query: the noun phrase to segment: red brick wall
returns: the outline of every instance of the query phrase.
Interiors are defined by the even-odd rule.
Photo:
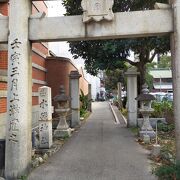
[[[34,105],[38,105],[38,97],[32,97],[32,103],[33,107]]]
[[[44,81],[46,76],[46,73],[45,72],[38,69],[33,68],[32,74],[32,78],[38,80]]]
[[[46,57],[48,53],[48,48],[44,44],[40,43],[33,43],[33,48],[36,52],[35,54],[35,52],[32,53],[32,62],[44,68],[45,68],[45,59],[44,57]],[[32,13],[43,12],[45,12],[47,15],[47,7],[43,1],[39,2],[33,2],[32,9]],[[7,70],[8,62],[8,52],[6,51],[0,51],[0,70]],[[32,71],[32,78],[37,80],[46,81],[46,73],[43,71],[36,68],[33,68]],[[0,3],[0,13],[7,16],[8,14],[8,4],[6,3]],[[0,113],[5,112],[6,112],[6,108],[3,107],[6,107],[6,98],[1,98],[0,101]],[[32,89],[33,92],[38,92],[38,87],[40,87],[44,85],[34,83]],[[0,90],[7,90],[7,83],[0,82]],[[38,103],[38,97],[32,97],[32,103],[33,105],[37,105]],[[40,55],[39,53],[36,53],[40,51]],[[42,53],[43,57],[41,55]]]
[[[33,14],[39,12],[45,12],[47,14],[48,12],[47,7],[43,1],[39,2],[33,2],[32,8],[32,12]],[[44,71],[34,68],[32,70],[32,78],[37,80],[46,81],[46,73]],[[44,68],[45,68],[45,58],[41,56],[36,53],[33,52],[32,55],[32,62]],[[33,43],[33,45],[32,45],[35,50],[39,52],[45,56],[49,55],[48,54],[48,48],[46,47],[41,43]],[[33,83],[32,91],[34,92],[38,92],[38,88],[44,85]],[[32,105],[38,105],[38,97],[36,96],[37,97],[32,97]]]
[[[66,58],[56,57],[51,57],[46,59],[46,67],[48,72],[47,75],[47,80],[48,86],[52,88],[52,97],[55,97],[58,93],[59,95],[59,89],[60,85],[64,85],[66,92],[67,95],[69,95],[69,75],[72,70],[77,70],[75,66],[74,65],[70,63],[70,60]]]
[[[32,13],[41,12],[46,12],[44,13],[48,14],[48,10],[46,4],[42,1],[40,2],[33,2],[32,11]]]
[[[5,82],[0,82],[0,90],[7,90],[7,83]]]
[[[8,55],[7,51],[0,51],[0,69],[4,69],[3,70],[7,69],[7,65],[8,63],[7,58],[8,60]]]
[[[6,98],[0,98],[0,113],[5,113],[7,109],[6,110],[7,106],[6,108],[7,104]]]
[[[77,70],[77,69],[71,62],[68,58],[58,57],[50,57],[46,59],[46,67],[48,72],[47,75],[47,82],[49,87],[51,87],[52,91],[52,98],[59,94],[59,89],[60,85],[64,85],[66,92],[67,95],[69,95],[69,75],[72,70]],[[83,76],[80,79],[80,89],[82,89],[85,95],[88,94],[88,82],[85,80]],[[81,74],[82,72],[80,71],[79,73]],[[54,105],[55,105],[54,101],[53,104]]]
[[[6,16],[8,16],[8,7],[7,3],[1,3],[0,6],[0,13]]]
[[[82,76],[79,81],[79,86],[81,91],[82,90],[85,96],[86,95],[88,94],[88,82],[84,77],[84,75],[82,69],[80,69],[79,72]]]
[[[33,43],[33,47],[36,49],[37,49],[42,53],[46,55],[48,54],[47,47],[46,48],[47,45],[45,42],[44,44],[38,43]],[[44,45],[45,43],[46,45],[46,46]]]
[[[41,84],[33,84],[32,92],[38,92],[38,88],[42,86]]]

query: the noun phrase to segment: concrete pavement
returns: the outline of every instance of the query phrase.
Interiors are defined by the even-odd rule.
[[[27,180],[155,180],[156,178],[151,175],[151,168],[147,158],[147,154],[148,152],[135,142],[133,136],[129,130],[124,127],[123,121],[118,125],[114,123],[114,119],[109,106],[108,102],[94,102],[93,105],[93,112],[86,123],[83,125],[79,131],[73,135],[63,147],[62,149],[51,157],[49,159],[46,163],[41,166],[33,171]]]

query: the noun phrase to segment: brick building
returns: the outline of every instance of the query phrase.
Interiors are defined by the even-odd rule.
[[[45,81],[46,77],[46,73],[47,71],[45,67],[45,59],[48,54],[48,44],[46,43],[33,43],[32,54],[32,77],[33,85],[32,89],[33,93],[32,101],[33,109],[33,116],[37,116],[38,94],[38,88],[48,83]],[[7,95],[7,78],[8,58],[7,45],[0,45],[0,139],[4,139],[5,133],[5,123],[7,107],[6,99]],[[40,2],[33,2],[32,5],[32,11],[33,15],[35,13],[45,11],[43,12],[47,13],[47,8],[46,4],[42,1]],[[8,16],[8,4],[6,3],[0,3],[0,13],[3,15]]]
[[[80,88],[84,93],[86,96],[88,93],[88,82],[84,77],[84,75],[82,69],[79,69],[79,71],[75,65],[74,65],[70,59],[63,57],[47,57],[46,60],[46,68],[48,72],[47,75],[47,82],[48,86],[52,88],[52,97],[55,97],[59,92],[59,87],[60,85],[64,85],[65,89],[67,95],[69,95],[69,75],[71,71],[78,70],[79,72],[82,76],[79,83]]]

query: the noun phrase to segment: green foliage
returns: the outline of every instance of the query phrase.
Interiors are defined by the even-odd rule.
[[[20,177],[19,180],[27,180],[28,175],[27,177],[27,175],[24,175]]]
[[[176,179],[179,180],[180,180],[180,162],[179,160],[176,164]]]
[[[157,63],[155,62],[150,62],[152,63],[147,63],[146,65],[147,71],[151,71],[150,70],[155,68],[157,65]]]
[[[145,80],[145,73],[146,69],[145,64],[151,62],[157,53],[162,54],[166,53],[170,49],[169,36],[165,37],[162,36],[158,37],[148,37],[144,38],[124,39],[103,40],[89,41],[70,42],[70,50],[73,55],[75,59],[79,57],[83,58],[85,61],[85,67],[88,73],[95,75],[97,74],[99,70],[113,70],[117,68],[124,68],[124,62],[127,62],[134,66],[136,66],[141,74],[141,85]],[[134,1],[130,0],[115,0],[114,2],[113,11],[116,12],[132,11],[143,10],[154,9],[155,2],[168,3],[168,0],[138,0]],[[80,4],[82,0],[63,0],[63,4],[67,11],[67,15],[77,15],[82,14],[82,9]],[[132,51],[135,53],[139,60],[139,62],[133,62],[128,59]],[[153,51],[154,53],[151,57],[150,53]]]
[[[146,71],[145,78],[146,84],[148,85],[150,92],[153,88],[153,76],[149,74],[149,71],[154,68],[156,67],[154,66],[158,65],[154,62],[150,62],[152,63],[147,63],[146,66]]]
[[[155,175],[159,177],[159,180],[180,180],[180,162],[178,162],[175,164],[165,165],[161,166],[155,170]]]
[[[80,91],[81,91],[80,97],[81,107],[82,109],[87,110],[89,101],[88,99],[88,95],[84,95],[84,93],[81,89]]]
[[[87,111],[85,109],[81,108],[80,109],[80,117],[84,117],[86,115]]]
[[[175,166],[173,165],[174,166],[169,166],[165,165],[160,167],[156,170],[155,175],[159,177],[159,180],[174,180],[175,174]]]
[[[152,107],[154,110],[153,114],[152,112],[152,117],[156,117],[156,118],[160,117],[164,117],[168,114],[172,114],[170,115],[173,116],[173,106],[171,102],[163,101],[161,102],[154,102],[152,103]]]
[[[106,78],[105,83],[106,81],[105,86],[106,90],[110,90],[117,89],[117,83],[119,82],[123,82],[124,78],[123,71],[119,69],[115,69],[114,71],[112,70],[107,70],[106,73]]]
[[[150,91],[153,89],[153,76],[148,73],[147,72],[145,76],[146,82]]]
[[[80,92],[81,90],[80,99],[80,104],[81,102],[80,111],[80,116],[83,117],[85,116],[88,110],[88,106],[91,100],[88,99],[88,95],[84,95],[83,91],[81,89]]]
[[[171,68],[171,57],[169,56],[164,55],[164,57],[163,55],[160,59],[160,62],[158,64],[158,68]]]
[[[128,112],[126,108],[122,108],[121,111],[122,115],[126,117],[127,119],[128,113]]]
[[[159,123],[157,124],[158,126],[158,130],[165,132],[170,132],[175,129],[175,125],[173,124],[169,124]]]
[[[130,129],[133,134],[137,136],[139,133],[139,128],[137,127],[131,127]]]

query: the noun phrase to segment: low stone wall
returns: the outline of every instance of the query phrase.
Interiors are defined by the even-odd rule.
[[[150,118],[149,121],[150,119],[150,123],[153,128],[157,127],[156,126],[157,121],[159,121],[165,123],[166,123],[166,119],[164,118]],[[144,118],[138,118],[137,123],[138,123],[138,127],[142,127],[143,119]]]

